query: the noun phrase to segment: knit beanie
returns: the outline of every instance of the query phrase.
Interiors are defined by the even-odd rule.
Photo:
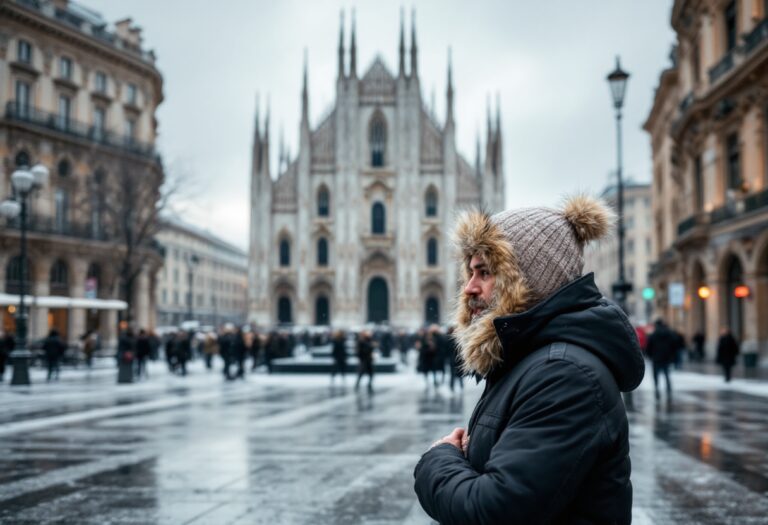
[[[583,250],[586,243],[604,236],[612,225],[614,214],[602,202],[584,195],[568,198],[561,210],[539,207],[507,210],[493,215],[491,220],[501,231],[505,239],[510,243],[529,290],[531,302],[536,303],[551,295],[561,287],[581,276],[584,264]]]

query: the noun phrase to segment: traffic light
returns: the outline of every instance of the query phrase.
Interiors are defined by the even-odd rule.
[[[642,296],[644,300],[649,301],[653,300],[655,296],[655,289],[651,287],[645,287],[642,291]]]

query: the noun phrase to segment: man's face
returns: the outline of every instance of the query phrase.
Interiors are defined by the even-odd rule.
[[[491,274],[487,265],[483,258],[478,255],[474,255],[470,261],[469,266],[470,279],[465,287],[464,292],[468,306],[470,308],[473,321],[485,312],[491,305],[493,301],[493,297],[495,281],[495,276]]]

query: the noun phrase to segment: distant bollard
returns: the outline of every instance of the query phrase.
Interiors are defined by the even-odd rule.
[[[132,383],[134,379],[133,362],[133,354],[130,352],[126,352],[118,359],[118,383]]]

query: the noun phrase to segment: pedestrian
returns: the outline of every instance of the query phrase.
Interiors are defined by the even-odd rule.
[[[14,348],[15,345],[14,336],[7,331],[4,335],[0,333],[0,382],[4,381],[3,380],[7,361]]]
[[[250,352],[252,360],[251,371],[255,371],[258,367],[262,346],[262,339],[260,333],[254,329],[252,333],[252,339],[250,347]]]
[[[462,262],[464,286],[458,305],[456,334],[465,370],[485,379],[485,389],[466,430],[460,427],[438,441],[424,454],[415,469],[415,489],[422,506],[429,515],[442,524],[630,523],[632,516],[628,423],[620,391],[632,391],[643,379],[644,363],[635,334],[623,310],[603,297],[590,274],[582,276],[584,244],[607,234],[613,215],[605,205],[584,195],[569,199],[562,210],[531,208],[504,211],[493,216],[479,212],[467,212],[459,217],[455,236]]]
[[[332,343],[332,355],[333,361],[331,373],[331,382],[332,385],[336,374],[339,373],[343,382],[345,378],[347,360],[346,339],[346,335],[343,330],[339,329],[334,332]]]
[[[175,373],[178,361],[176,355],[176,340],[178,336],[177,332],[172,332],[168,334],[164,347],[165,356],[169,371],[172,373]]]
[[[93,358],[96,348],[96,336],[94,331],[88,331],[85,335],[83,341],[83,351],[85,358],[87,368],[91,370],[93,362]]]
[[[222,372],[226,380],[232,380],[233,378],[230,373],[230,367],[233,361],[234,350],[233,349],[234,338],[232,332],[234,326],[227,322],[223,327],[218,339],[218,344],[220,355],[223,361],[223,367]]]
[[[60,373],[60,364],[66,350],[66,346],[56,329],[51,329],[43,344],[43,349],[46,357],[47,365],[47,381],[58,380]]]
[[[136,374],[137,378],[148,377],[147,368],[147,361],[149,358],[151,351],[149,336],[144,329],[140,329],[139,334],[136,340]]]
[[[693,335],[692,339],[694,350],[693,356],[697,361],[702,362],[705,356],[704,348],[705,342],[705,337],[701,330],[699,330]]]
[[[717,355],[716,360],[723,370],[725,382],[730,382],[732,369],[736,362],[736,359],[740,351],[738,342],[731,332],[729,327],[722,327],[717,346]]]
[[[429,374],[432,373],[434,385],[436,389],[438,385],[436,360],[438,349],[437,342],[431,330],[424,329],[420,331],[419,346],[419,371],[424,374],[425,386],[428,390],[430,385],[429,378]]]
[[[205,335],[205,339],[203,345],[203,350],[205,357],[205,364],[207,369],[211,371],[212,367],[213,357],[219,352],[217,340],[216,336],[213,332],[209,332]]]
[[[244,332],[240,326],[234,334],[232,349],[233,353],[234,361],[237,365],[237,370],[234,378],[244,379],[244,373],[245,361],[247,354],[247,347]]]
[[[358,390],[363,375],[368,375],[369,379],[368,384],[368,391],[373,392],[372,384],[374,372],[373,367],[373,349],[372,334],[368,331],[363,331],[360,335],[357,345],[357,355],[359,362],[358,374],[355,386],[355,390]]]
[[[686,353],[686,343],[685,338],[682,333],[676,330],[672,330],[675,340],[675,352],[674,363],[675,369],[682,369],[683,360]]]
[[[275,357],[279,355],[280,347],[280,336],[278,332],[273,329],[268,336],[268,340],[265,345],[265,354],[264,358],[268,374],[273,373],[272,362]]]
[[[455,326],[450,326],[445,338],[451,374],[450,385],[450,391],[454,393],[454,383],[458,382],[459,387],[463,392],[463,374],[461,370],[461,358],[459,345],[454,334],[455,332]]]
[[[154,330],[150,330],[148,337],[149,341],[150,349],[149,359],[153,361],[157,361],[159,354],[159,348],[161,344],[161,341],[157,334]]]
[[[193,332],[181,331],[176,339],[174,347],[174,351],[177,361],[178,374],[182,376],[187,376],[187,362],[192,358],[192,342]]]
[[[655,398],[660,400],[659,377],[662,373],[666,381],[667,398],[671,400],[672,392],[672,387],[670,379],[670,367],[675,361],[679,347],[679,339],[676,333],[667,326],[662,319],[658,318],[654,324],[654,331],[648,338],[646,353],[652,362]]]
[[[127,377],[126,382],[133,382],[133,363],[136,358],[136,340],[132,329],[127,327],[118,338],[117,358],[119,371],[119,376],[118,381],[120,382],[120,377],[125,373]]]

